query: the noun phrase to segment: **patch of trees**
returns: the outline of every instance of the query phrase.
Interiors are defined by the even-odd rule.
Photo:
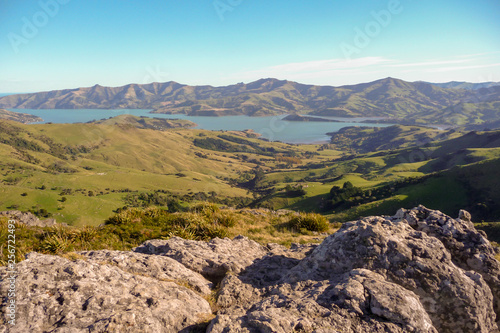
[[[333,186],[330,192],[330,207],[334,209],[339,207],[354,202],[352,201],[357,201],[358,197],[360,197],[364,194],[362,189],[353,185],[349,180],[343,184],[342,188],[338,186]]]
[[[196,138],[193,142],[195,146],[199,147],[199,148],[218,151],[231,152],[242,152],[242,149],[238,149],[238,147],[227,142],[223,140],[214,138],[201,138],[203,139]]]
[[[293,186],[289,184],[285,186],[285,195],[290,198],[298,197],[306,195],[307,192],[306,191],[303,187],[302,185],[294,186]]]
[[[355,186],[350,182],[348,181],[343,184],[342,188],[338,186],[334,186],[332,187],[325,209],[347,209],[362,204],[392,197],[399,190],[405,187],[423,182],[432,175],[427,176],[419,177],[411,177],[396,181],[391,182],[383,186],[377,188],[365,190]]]
[[[284,163],[288,165],[299,164],[303,163],[301,159],[297,157],[285,156],[281,154],[278,154],[275,159],[276,159],[276,161]]]
[[[47,171],[48,171],[55,174],[60,173],[74,173],[78,170],[72,168],[68,166],[64,163],[60,161],[57,161],[47,166]]]
[[[272,156],[279,153],[288,156],[295,156],[295,152],[291,151],[280,151],[272,147],[263,147],[258,143],[250,141],[245,139],[224,134],[222,134],[215,138],[207,137],[194,139],[193,144],[200,148],[217,151],[228,152],[236,152],[251,153],[268,156]]]
[[[5,138],[0,138],[0,143],[2,143],[13,147],[18,149],[35,151],[38,152],[44,152],[45,150],[35,142],[27,140],[18,136],[12,136]]]
[[[142,208],[154,206],[167,207],[169,212],[177,212],[185,210],[185,205],[182,203],[188,203],[198,201],[205,201],[240,208],[246,207],[251,202],[251,198],[241,197],[220,198],[215,191],[207,192],[209,193],[201,192],[191,193],[183,195],[174,194],[166,190],[159,190],[152,192],[132,193],[125,195],[124,200],[125,206],[116,211],[119,213],[119,210],[125,210],[129,207],[140,207]]]

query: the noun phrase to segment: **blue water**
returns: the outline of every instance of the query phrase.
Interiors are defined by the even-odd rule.
[[[41,117],[45,122],[62,123],[70,123],[85,122],[112,117],[123,114],[129,114],[137,116],[142,116],[173,119],[186,119],[198,124],[197,128],[209,130],[242,130],[251,129],[258,133],[262,134],[263,137],[272,141],[280,141],[290,143],[320,143],[329,141],[329,136],[325,133],[338,131],[340,129],[347,126],[373,126],[380,127],[391,126],[388,124],[379,124],[363,123],[369,118],[332,118],[338,120],[347,121],[345,122],[293,122],[281,120],[287,115],[263,117],[233,116],[213,117],[179,115],[157,114],[153,114],[149,113],[150,110],[125,109],[115,110],[93,109],[81,109],[77,110],[69,109],[9,109],[10,111],[27,113]]]

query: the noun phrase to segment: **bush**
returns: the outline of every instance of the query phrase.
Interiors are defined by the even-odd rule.
[[[305,229],[309,231],[313,231],[324,232],[328,230],[330,226],[328,220],[323,216],[319,214],[313,213],[301,213],[297,216],[292,216],[289,222],[290,226],[296,230]]]
[[[216,204],[208,202],[201,202],[190,207],[190,212],[198,213],[208,217],[220,211],[220,209]]]
[[[225,227],[232,227],[236,225],[237,220],[234,214],[226,212],[220,212],[222,213],[217,213],[212,216],[213,222],[213,223],[218,224]]]

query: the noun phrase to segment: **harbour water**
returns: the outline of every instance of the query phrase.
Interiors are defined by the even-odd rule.
[[[265,138],[272,141],[280,141],[290,143],[321,143],[329,141],[329,137],[326,133],[338,131],[340,129],[347,126],[375,126],[380,127],[391,126],[388,124],[379,124],[367,123],[368,118],[331,118],[343,122],[306,121],[308,122],[282,120],[286,115],[262,117],[236,116],[227,116],[215,117],[160,114],[150,114],[150,110],[128,109],[111,110],[103,109],[9,109],[10,111],[27,113],[38,116],[44,119],[44,123],[50,122],[55,123],[74,123],[85,122],[113,117],[123,114],[152,117],[174,119],[187,119],[197,124],[197,128],[209,130],[242,130],[251,129],[260,134]]]

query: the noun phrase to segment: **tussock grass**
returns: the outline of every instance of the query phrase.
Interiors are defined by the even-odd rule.
[[[292,216],[289,222],[292,228],[298,229],[298,230],[302,229],[306,229],[307,231],[311,231],[324,232],[328,230],[330,226],[326,218],[320,214],[312,213],[301,213],[298,215]]]
[[[171,213],[159,207],[139,208],[130,208],[114,215],[109,218],[99,227],[86,226],[80,227],[67,226],[45,227],[30,227],[20,224],[16,224],[16,239],[21,240],[16,243],[16,262],[22,261],[27,253],[34,251],[42,253],[60,255],[72,260],[82,259],[74,252],[103,249],[127,251],[150,239],[168,239],[175,236],[195,240],[210,240],[214,238],[234,237],[241,234],[264,245],[268,243],[277,243],[289,246],[293,243],[303,243],[320,242],[326,235],[316,231],[335,232],[326,219],[317,214],[302,214],[298,216],[302,222],[299,229],[289,221],[296,217],[293,212],[286,214],[260,209],[253,210],[247,209],[238,210],[230,209],[222,209],[212,203],[200,203],[190,207],[187,212],[181,212]],[[3,255],[0,264],[7,265],[7,218],[1,218],[0,225],[0,249]]]

